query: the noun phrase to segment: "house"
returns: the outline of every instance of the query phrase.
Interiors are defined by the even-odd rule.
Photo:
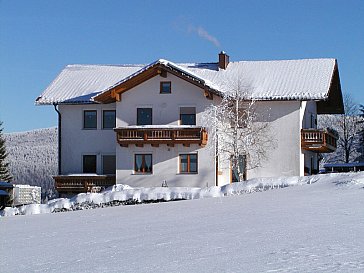
[[[268,121],[275,140],[275,146],[260,167],[247,172],[247,178],[312,174],[318,172],[318,153],[333,152],[336,148],[336,137],[324,128],[317,128],[317,115],[344,113],[343,103],[337,61],[333,59],[316,59],[230,62],[228,54],[220,52],[218,62],[177,64],[161,59],[147,65],[68,65],[36,100],[36,105],[54,105],[59,117],[59,175],[55,177],[57,190],[62,193],[84,191],[119,183],[146,187],[163,185],[201,187],[226,184],[232,181],[231,169],[216,158],[206,144],[215,145],[209,138],[209,129],[202,124],[202,115],[210,104],[219,104],[227,88],[226,82],[243,79],[251,88],[251,98],[258,101],[259,108],[270,112]]]

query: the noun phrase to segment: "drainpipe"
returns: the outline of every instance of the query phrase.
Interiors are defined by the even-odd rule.
[[[62,171],[61,164],[61,133],[62,125],[61,118],[61,114],[57,107],[58,107],[58,104],[54,103],[53,104],[54,108],[58,115],[58,175],[61,175]]]

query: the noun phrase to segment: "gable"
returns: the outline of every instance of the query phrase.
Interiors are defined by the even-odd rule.
[[[182,68],[167,61],[163,60],[159,60],[145,67],[126,78],[121,81],[104,92],[94,97],[93,96],[93,100],[101,103],[109,103],[121,100],[122,94],[127,91],[158,75],[162,78],[166,78],[168,73],[178,77],[204,90],[204,93],[207,98],[212,99],[213,94],[219,94],[219,92],[213,88],[212,89],[212,84],[192,73]]]
[[[338,68],[336,63],[335,67],[330,84],[330,86],[327,99],[320,101],[317,102],[317,113],[320,114],[343,114],[344,112],[343,98],[342,95],[340,80]]]

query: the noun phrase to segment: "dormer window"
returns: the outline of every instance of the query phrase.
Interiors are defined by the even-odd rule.
[[[170,94],[171,92],[171,82],[169,81],[162,81],[164,82],[160,82],[160,93],[163,94]]]

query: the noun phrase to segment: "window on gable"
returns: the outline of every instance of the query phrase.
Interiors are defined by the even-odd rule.
[[[96,155],[83,155],[83,173],[96,173],[96,166],[97,162]]]
[[[137,125],[152,125],[152,108],[137,108]]]
[[[104,110],[103,113],[103,129],[112,129],[116,127],[116,111],[114,110]]]
[[[171,82],[169,81],[163,81],[165,82],[160,82],[160,93],[163,94],[170,94],[171,92]]]
[[[86,110],[84,111],[83,128],[86,129],[97,129],[97,111],[95,110]]]
[[[116,156],[114,155],[103,155],[102,158],[102,162],[103,174],[116,174]]]
[[[180,124],[183,125],[196,125],[196,108],[194,107],[180,107]]]
[[[198,171],[198,165],[197,154],[180,154],[179,159],[180,157],[180,173],[185,173],[190,174],[199,172]]]
[[[135,154],[134,167],[134,172],[138,174],[151,174],[152,172],[152,154]]]

